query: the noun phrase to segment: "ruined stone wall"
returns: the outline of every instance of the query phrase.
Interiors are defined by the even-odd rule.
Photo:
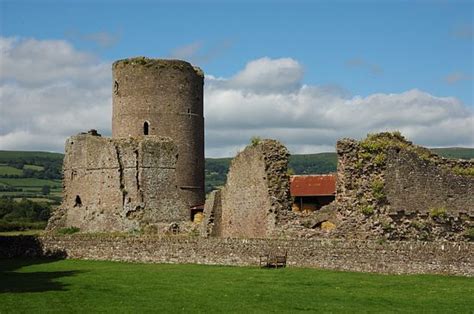
[[[337,189],[335,207],[339,216],[335,235],[342,237],[369,238],[384,238],[396,240],[416,239],[421,240],[439,240],[464,241],[472,238],[474,223],[474,177],[468,174],[474,170],[473,161],[450,160],[437,156],[427,149],[414,145],[397,133],[383,133],[372,135],[360,142],[348,139],[337,142],[338,165]]]
[[[288,253],[288,267],[312,267],[338,270],[402,274],[407,273],[414,274],[429,273],[474,276],[474,243],[403,241],[384,242],[365,240],[285,240],[204,238],[175,236],[165,237],[148,237],[88,235],[37,237],[31,236],[9,237],[0,237],[0,258],[8,258],[22,256],[35,256],[54,255],[67,258],[137,262],[170,263],[190,263],[220,265],[259,266],[259,255],[267,252]]]
[[[221,211],[219,235],[223,237],[235,237],[260,238],[273,236],[281,212],[291,209],[291,201],[289,191],[289,178],[287,174],[288,152],[286,148],[278,142],[273,140],[263,140],[249,146],[235,157],[229,169],[226,185],[221,192],[221,207],[217,206]]]
[[[205,237],[210,237],[208,236],[216,237],[220,237],[222,234],[222,207],[221,190],[213,190],[209,195],[206,201],[203,214],[204,214],[204,219],[201,224],[200,234]]]
[[[178,159],[176,167],[178,184],[182,196],[190,207],[204,204],[205,195],[204,188],[204,128],[203,105],[203,91],[204,75],[202,71],[185,61],[154,59],[140,57],[116,61],[113,65],[113,105],[112,134],[114,138],[140,137],[144,135],[144,125],[147,124],[149,135],[164,136],[172,138],[178,147]]]
[[[155,226],[189,220],[188,207],[179,194],[176,177],[176,162],[177,148],[171,139],[152,136],[137,138],[112,139],[86,134],[81,134],[67,139],[63,170],[64,174],[63,185],[63,203],[54,213],[49,223],[49,230],[67,227],[77,227],[86,232],[143,230],[147,226]]]

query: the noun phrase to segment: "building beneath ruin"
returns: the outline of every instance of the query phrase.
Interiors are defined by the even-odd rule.
[[[313,212],[320,209],[324,206],[328,205],[335,199],[336,189],[336,174],[323,174],[321,175],[294,175],[290,177],[290,192],[293,202],[292,210],[298,212]]]
[[[184,61],[151,59],[141,57],[116,61],[113,65],[113,101],[112,138],[101,137],[96,131],[77,135],[67,139],[64,160],[63,201],[50,220],[49,229],[76,227],[86,232],[143,230],[147,228],[161,229],[171,225],[178,228],[191,220],[191,208],[203,205],[205,200],[204,187],[204,137],[203,92],[204,75],[201,70]]]

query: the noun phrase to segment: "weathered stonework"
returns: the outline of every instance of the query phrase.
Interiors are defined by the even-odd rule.
[[[407,239],[465,241],[469,239],[467,233],[473,228],[474,210],[474,177],[460,174],[474,167],[473,161],[452,160],[439,157],[427,149],[414,145],[395,132],[372,135],[360,142],[348,138],[337,142],[338,168],[336,201],[333,205],[338,214],[339,220],[336,224],[335,235],[340,237],[369,238],[385,238],[393,240],[403,240]]]
[[[64,173],[63,186],[63,202],[50,220],[48,228],[53,229],[68,227],[76,227],[85,232],[123,231],[140,230],[148,226],[168,225],[169,223],[188,221],[188,208],[179,194],[176,177],[176,166],[177,148],[171,139],[153,136],[137,138],[112,139],[86,134],[81,134],[67,139],[63,169]]]
[[[152,59],[140,57],[116,61],[113,65],[113,99],[112,138],[102,138],[95,130],[72,137],[67,141],[63,168],[64,176],[63,185],[64,189],[63,202],[53,215],[48,225],[49,230],[67,227],[78,227],[82,232],[146,230],[153,232],[167,231],[170,227],[175,232],[195,229],[190,222],[190,207],[204,204],[204,159],[203,72],[185,61]]]
[[[172,236],[164,237],[150,236],[144,237],[124,236],[86,235],[36,237],[32,236],[8,237],[0,237],[0,258],[9,258],[23,256],[34,257],[48,255],[77,259],[108,260],[133,262],[162,263],[191,263],[216,265],[259,266],[259,255],[269,251],[287,253],[289,267],[311,267],[337,270],[402,274],[416,274],[429,273],[474,276],[474,243],[469,243],[406,241],[390,241],[383,243],[371,240],[322,239],[314,240],[231,239]]]
[[[114,84],[113,89],[113,97],[112,138],[118,138],[139,137],[147,134],[151,135],[171,137],[178,147],[178,158],[176,167],[178,187],[183,198],[189,207],[204,204],[205,199],[204,184],[204,134],[203,95],[204,73],[198,68],[194,67],[188,62],[177,60],[154,59],[140,57],[115,61],[112,67]]]
[[[226,184],[220,193],[222,203],[215,206],[221,212],[213,214],[221,223],[216,232],[219,236],[226,237],[262,238],[274,236],[280,213],[288,211],[291,207],[291,201],[289,191],[289,178],[287,172],[288,159],[289,153],[283,145],[274,140],[261,140],[260,142],[250,145],[235,157],[230,167]]]
[[[203,214],[204,214],[204,219],[201,225],[201,230],[200,232],[202,236],[207,237],[211,236],[216,237],[222,234],[221,228],[222,224],[222,209],[221,190],[213,190],[209,195],[206,201]]]

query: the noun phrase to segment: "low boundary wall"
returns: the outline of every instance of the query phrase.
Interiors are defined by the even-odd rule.
[[[450,242],[385,242],[353,240],[294,240],[238,239],[206,238],[173,236],[165,237],[82,235],[72,235],[68,236],[0,236],[0,258],[54,256],[77,259],[106,260],[134,262],[169,263],[190,263],[216,265],[257,266],[259,262],[259,256],[269,251],[288,252],[288,266],[293,267],[312,267],[336,270],[404,274],[416,274],[429,273],[474,276],[474,243],[464,242],[460,243]]]

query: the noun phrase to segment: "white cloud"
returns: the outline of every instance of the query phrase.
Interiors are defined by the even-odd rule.
[[[275,59],[263,58],[248,63],[243,70],[228,78],[218,78],[207,75],[205,87],[206,155],[210,157],[231,156],[244,147],[252,136],[258,136],[278,139],[285,143],[293,153],[309,153],[332,150],[338,138],[347,137],[361,138],[369,132],[399,130],[416,143],[431,146],[474,146],[474,124],[473,111],[453,97],[437,97],[416,89],[397,94],[374,94],[366,97],[350,96],[342,89],[332,86],[312,86],[303,84],[303,68],[299,62],[290,58]],[[45,150],[62,151],[65,139],[71,135],[94,128],[104,135],[110,134],[111,120],[111,68],[109,62],[102,62],[92,55],[77,50],[65,41],[41,41],[32,39],[0,38],[1,67],[0,90],[0,149]]]
[[[59,40],[43,40],[11,38],[0,38],[0,149],[46,150],[57,151],[62,151],[66,137],[91,128],[98,128],[110,134],[111,98],[111,68],[110,64],[98,61],[95,56],[78,51],[67,42]]]
[[[367,133],[390,130],[399,130],[416,143],[429,146],[474,146],[474,120],[472,110],[453,97],[437,97],[416,89],[397,94],[375,94],[364,97],[350,97],[340,89],[317,86],[300,85],[303,71],[301,66],[297,61],[290,59],[273,59],[266,58],[249,62],[243,71],[228,79],[208,77],[205,86],[206,134],[208,149],[213,155],[228,156],[243,148],[251,136],[258,136],[276,138],[285,143],[294,153],[328,151],[328,147],[333,147],[338,138],[347,137],[363,138]]]
[[[50,84],[60,82],[72,81],[77,82],[84,86],[92,87],[106,80],[110,77],[109,65],[99,62],[96,57],[90,54],[78,51],[66,41],[58,40],[44,40],[9,38],[3,38],[0,42],[0,82],[13,80],[23,85],[32,86],[44,86]]]
[[[300,87],[303,76],[303,67],[296,61],[290,58],[272,59],[267,57],[255,60],[248,63],[243,70],[238,73],[229,81],[227,86],[232,89],[236,88],[256,92],[266,93],[271,92],[291,91]]]

